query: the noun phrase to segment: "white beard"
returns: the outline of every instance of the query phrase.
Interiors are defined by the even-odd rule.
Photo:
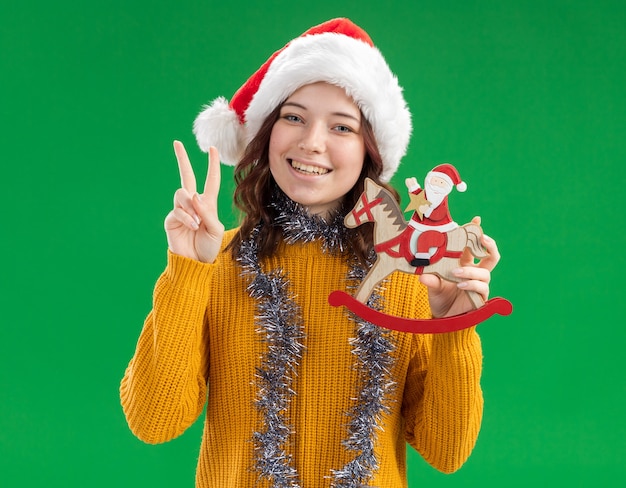
[[[430,184],[430,180],[425,181],[425,191],[427,200],[432,204],[425,213],[426,217],[429,217],[434,210],[438,207],[450,192],[451,188],[442,191],[441,187],[435,187]]]

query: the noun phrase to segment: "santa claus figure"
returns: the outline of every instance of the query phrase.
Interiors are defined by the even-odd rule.
[[[415,267],[431,265],[431,259],[438,249],[445,246],[447,241],[446,233],[459,226],[453,221],[449,211],[448,202],[448,196],[454,186],[460,192],[464,192],[468,187],[461,179],[458,172],[454,166],[446,163],[438,166],[428,173],[424,182],[424,189],[420,188],[416,178],[407,178],[405,182],[410,194],[411,202],[407,209],[415,210],[409,224],[415,230],[412,234],[410,244],[415,256],[411,263]]]

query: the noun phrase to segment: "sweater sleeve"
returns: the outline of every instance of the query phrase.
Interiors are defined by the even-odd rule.
[[[153,298],[153,308],[146,319],[133,356],[121,381],[120,392],[122,407],[131,431],[139,438],[148,443],[158,443],[168,441],[181,434],[196,420],[203,410],[207,389],[207,368],[208,362],[205,332],[206,309],[209,290],[209,282],[215,265],[202,263],[168,252],[168,265],[156,283]]]
[[[479,336],[473,327],[456,332],[414,337],[413,357],[410,364],[403,402],[403,411],[406,421],[406,439],[423,457],[431,465],[442,472],[451,473],[459,469],[468,458],[477,440],[482,418],[483,400],[480,382],[482,363],[482,351]]]

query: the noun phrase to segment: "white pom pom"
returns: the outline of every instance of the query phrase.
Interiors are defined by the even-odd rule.
[[[460,182],[460,183],[456,185],[456,187],[457,191],[461,192],[465,192],[467,189],[467,184],[464,182]]]
[[[228,102],[225,98],[219,97],[210,104],[204,107],[195,120],[193,126],[193,132],[202,151],[208,152],[210,146],[215,146],[219,152],[221,162],[228,165],[236,165],[243,153],[245,147],[243,129],[239,121],[237,114],[229,107]]]

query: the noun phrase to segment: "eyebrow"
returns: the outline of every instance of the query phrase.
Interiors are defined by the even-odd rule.
[[[340,116],[350,118],[354,120],[359,123],[361,122],[360,117],[358,118],[351,114],[343,112],[333,112],[332,115],[336,116]],[[296,102],[287,101],[282,104],[281,108],[285,106],[292,106],[300,108],[307,111],[307,107],[303,105]]]

